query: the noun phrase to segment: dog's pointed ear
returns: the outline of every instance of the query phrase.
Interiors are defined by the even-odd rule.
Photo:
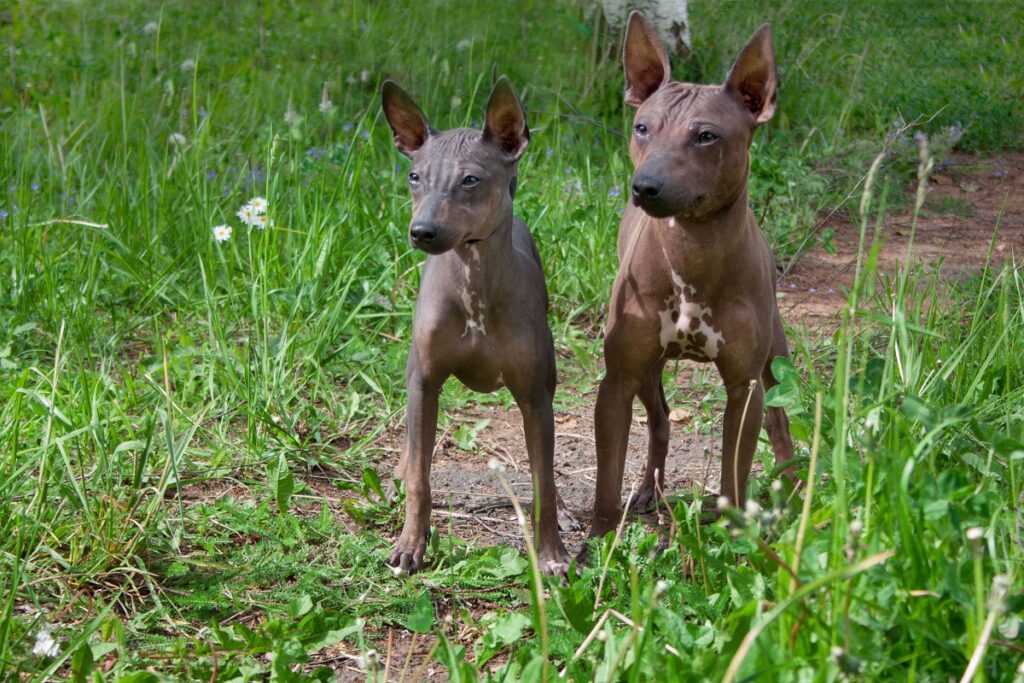
[[[495,145],[512,161],[518,160],[525,150],[530,139],[530,132],[526,122],[525,110],[506,76],[501,76],[495,83],[487,103],[483,133],[483,138]]]
[[[416,151],[421,148],[433,131],[419,107],[407,93],[393,81],[387,79],[382,86],[382,107],[386,118],[392,130],[396,148],[404,154],[410,156]]]
[[[740,53],[731,69],[723,89],[738,101],[754,118],[755,126],[764,123],[771,119],[776,109],[777,71],[770,25],[765,23],[754,34]]]
[[[623,48],[623,64],[626,81],[625,102],[631,106],[638,107],[671,78],[669,58],[657,34],[639,11],[633,11],[629,17]]]

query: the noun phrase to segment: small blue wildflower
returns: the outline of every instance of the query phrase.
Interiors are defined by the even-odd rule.
[[[5,220],[8,216],[9,215],[7,211],[3,209],[0,209],[0,220]]]
[[[231,191],[230,187],[224,187],[222,194],[225,198],[226,197],[230,196],[231,192]]]
[[[574,188],[578,191],[582,191],[582,184],[580,180],[576,180],[574,184]]]
[[[33,192],[37,192],[40,188],[40,184],[36,181],[32,181],[30,185],[30,187]]]
[[[206,117],[208,113],[207,112],[204,108],[200,107],[198,111],[198,115],[201,119]]]
[[[365,21],[360,21],[358,25],[360,32],[365,34],[368,28],[368,27]]]
[[[615,187],[614,187],[610,189],[609,188],[608,195],[612,197],[616,197],[620,196],[620,192],[619,188]]]
[[[361,136],[365,139],[369,139],[371,133],[367,130],[363,130],[362,132],[361,130]]]
[[[217,172],[212,169],[208,171],[207,170],[206,177],[208,180],[212,180],[216,178],[217,176]]]
[[[350,131],[354,127],[352,123],[346,123],[342,125],[342,130],[346,132]]]
[[[547,147],[546,150],[546,155],[547,157],[551,157],[553,153],[553,149],[551,147]]]
[[[566,173],[564,174],[572,174],[574,171],[572,167],[566,167],[564,172]]]
[[[402,170],[402,166],[400,163],[396,163],[395,166],[395,170],[396,172],[400,172]]]
[[[66,205],[70,207],[74,205],[75,201],[74,197],[68,196],[65,201]]]

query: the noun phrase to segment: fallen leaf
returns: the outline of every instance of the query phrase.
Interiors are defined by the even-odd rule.
[[[670,421],[675,422],[684,422],[690,420],[692,417],[692,412],[682,408],[678,408],[670,411],[669,416]]]

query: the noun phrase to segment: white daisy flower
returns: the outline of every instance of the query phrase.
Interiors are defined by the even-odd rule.
[[[258,214],[254,216],[253,221],[250,225],[250,227],[261,230],[266,229],[270,224],[268,217],[264,214]]]
[[[218,225],[213,228],[213,237],[218,243],[222,243],[230,239],[232,232],[231,226],[227,225]]]
[[[268,203],[266,199],[262,197],[254,197],[249,201],[248,206],[254,210],[256,214],[262,214],[266,213],[268,207]]]
[[[236,216],[247,226],[252,227],[254,224],[258,215],[254,208],[250,205],[246,204],[239,209],[236,213]]]
[[[58,643],[52,636],[52,632],[50,627],[46,624],[36,635],[36,640],[32,651],[35,656],[48,657],[52,658],[58,656],[60,652],[60,648]]]

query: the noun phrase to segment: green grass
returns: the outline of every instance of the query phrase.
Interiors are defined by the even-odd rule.
[[[589,392],[602,372],[599,337],[615,263],[614,243],[629,167],[620,67],[602,56],[617,42],[576,2],[520,2],[498,13],[492,3],[306,3],[17,3],[0,11],[5,53],[0,84],[0,475],[0,679],[95,676],[103,680],[239,680],[329,675],[320,666],[345,660],[371,671],[391,632],[413,633],[452,679],[536,680],[565,669],[573,680],[723,679],[731,664],[739,679],[945,680],[962,674],[980,643],[987,645],[978,676],[1011,681],[1020,658],[1021,550],[1019,507],[1024,446],[1024,286],[1020,271],[998,265],[955,291],[925,272],[874,278],[875,224],[915,178],[918,150],[907,135],[893,136],[895,121],[920,121],[938,154],[951,146],[987,153],[1022,146],[1020,5],[787,3],[694,5],[695,59],[677,67],[678,76],[716,82],[755,25],[772,20],[782,76],[779,115],[758,134],[752,176],[755,207],[781,258],[795,257],[822,215],[840,204],[864,229],[864,258],[848,314],[835,338],[796,348],[793,370],[773,399],[789,406],[803,463],[817,455],[813,497],[784,506],[772,496],[770,471],[752,485],[768,511],[701,526],[699,501],[683,500],[663,541],[634,525],[596,550],[600,560],[564,585],[547,585],[545,649],[527,560],[508,548],[468,547],[440,529],[430,571],[399,582],[383,566],[402,506],[385,500],[371,465],[381,454],[375,437],[398,424],[404,407],[403,368],[420,261],[403,240],[409,209],[402,159],[379,115],[378,83],[391,76],[414,94],[438,129],[478,122],[492,72],[508,74],[527,104],[533,139],[522,165],[517,211],[530,224],[545,260],[562,383]],[[246,230],[233,213],[254,194],[268,198],[271,230]],[[860,212],[861,180],[886,139],[890,151]],[[37,634],[49,624],[61,645],[56,659],[32,654]],[[317,488],[325,484],[346,490],[344,509],[331,509]],[[1000,574],[1011,577],[1007,599],[989,603],[990,586]],[[444,399],[450,410],[481,399],[454,386]],[[231,223],[232,239],[218,245],[211,229]]]

